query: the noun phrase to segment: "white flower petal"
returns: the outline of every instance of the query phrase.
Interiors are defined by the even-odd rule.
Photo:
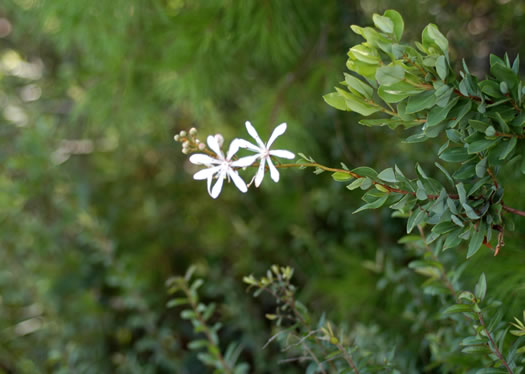
[[[271,160],[272,159],[268,159],[268,166],[270,171],[270,175],[273,181],[277,183],[279,180],[279,173],[277,169],[273,164]]]
[[[252,125],[249,121],[246,121],[245,124],[246,128],[251,137],[255,139],[260,148],[261,146],[264,150],[265,146],[254,127]]]
[[[211,135],[207,137],[207,143],[210,149],[218,155],[220,159],[224,159],[224,155],[220,148],[220,147],[215,136],[211,136]]]
[[[190,156],[189,161],[194,164],[199,165],[208,165],[217,164],[221,162],[221,161],[207,155],[203,154],[194,154]]]
[[[235,142],[236,142],[240,148],[245,148],[251,150],[251,151],[260,153],[263,151],[259,147],[251,143],[246,140],[238,138],[234,139],[234,141]]]
[[[287,125],[286,123],[282,123],[275,128],[270,137],[266,146],[268,148],[272,147],[271,146],[278,136],[282,135],[286,130],[287,129]]]
[[[260,185],[263,179],[265,172],[265,162],[266,158],[262,158],[260,161],[259,167],[255,177],[255,186],[258,188]]]
[[[193,179],[196,180],[202,180],[210,178],[219,171],[220,167],[221,166],[217,166],[211,168],[203,169],[197,172],[193,175]]]
[[[229,168],[228,173],[236,187],[242,192],[244,193],[247,192],[247,188],[246,184],[242,178],[239,175],[237,171],[230,169]]]
[[[212,177],[208,177],[210,178],[207,178],[207,190],[210,196],[211,196],[211,189]]]
[[[259,157],[259,155],[255,155],[251,156],[246,156],[232,162],[231,165],[231,166],[236,167],[246,167],[252,165]]]
[[[210,196],[214,199],[216,199],[219,195],[222,189],[225,177],[226,171],[223,169],[221,169],[219,174],[217,182],[216,182],[211,191],[211,192]]]
[[[294,153],[291,152],[286,150],[270,150],[269,153],[270,155],[282,158],[290,159],[294,159],[295,157]]]
[[[227,154],[227,155],[226,159],[229,160],[236,154],[239,149],[239,144],[237,141],[233,140],[230,144]]]

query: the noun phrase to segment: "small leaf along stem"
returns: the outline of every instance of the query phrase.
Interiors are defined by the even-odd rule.
[[[440,271],[440,277],[443,282],[453,297],[457,300],[457,293],[443,268],[441,268]],[[421,225],[417,225],[418,230],[423,241],[424,247],[426,252],[431,256],[434,261],[441,263],[438,258],[426,242],[426,236],[423,229]]]
[[[481,312],[477,312],[477,314],[479,321],[483,328],[485,333],[490,341],[494,352],[509,374],[513,374],[513,372],[504,358],[500,352],[490,333],[487,328],[485,323]]]
[[[314,162],[308,163],[299,163],[279,164],[275,164],[276,168],[298,168],[311,167],[318,168],[325,171],[334,172],[338,172],[346,174],[351,176],[355,178],[362,178],[364,177],[349,170],[338,168],[333,168]],[[384,188],[390,192],[398,193],[404,195],[409,195],[416,196],[416,192],[404,190],[389,186],[389,185],[375,181],[371,181],[373,185],[378,185]],[[525,211],[510,207],[502,203],[502,209],[510,213],[525,217]],[[439,195],[427,194],[429,200],[434,200],[439,198]],[[453,199],[457,200],[460,197],[456,194],[449,194],[448,196]]]
[[[189,303],[195,314],[197,319],[201,324],[202,328],[202,332],[205,334],[209,344],[216,348],[216,354],[219,361],[225,374],[234,374],[233,369],[228,365],[215,341],[213,338],[211,331],[207,324],[205,319],[199,310],[196,302],[192,295],[192,293],[188,287],[184,282],[181,286],[181,289],[184,293],[188,299]]]

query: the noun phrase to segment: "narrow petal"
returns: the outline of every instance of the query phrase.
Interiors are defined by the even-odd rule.
[[[212,177],[208,177],[210,178],[207,178],[207,190],[210,196],[211,196],[211,191]]]
[[[278,136],[282,135],[286,130],[287,129],[287,125],[286,123],[282,123],[275,128],[270,137],[267,144],[267,148],[270,148],[271,146]]]
[[[247,188],[246,184],[242,178],[239,175],[237,171],[230,169],[229,168],[228,173],[236,187],[242,192],[244,193],[247,192]]]
[[[270,171],[270,175],[272,180],[277,183],[279,180],[279,173],[277,169],[273,164],[271,160],[272,159],[268,159],[268,166]]]
[[[194,154],[190,156],[189,161],[194,164],[199,165],[210,165],[220,163],[221,161],[207,155],[203,154]]]
[[[255,145],[243,139],[237,138],[232,142],[236,142],[240,148],[245,148],[250,150],[254,152],[260,153],[263,149],[262,149]]]
[[[269,153],[270,155],[282,158],[290,159],[294,159],[295,158],[295,154],[289,151],[285,150],[270,150]]]
[[[226,159],[229,160],[236,154],[239,149],[239,143],[235,140],[233,140],[230,144],[227,154],[227,155]]]
[[[251,136],[252,136],[259,146],[260,147],[264,149],[265,147],[265,146],[254,127],[252,125],[249,121],[246,121],[245,124],[247,130],[250,135]]]
[[[258,188],[260,185],[263,179],[265,172],[265,162],[266,158],[262,158],[260,161],[259,167],[255,177],[255,186]]]
[[[254,155],[252,156],[246,156],[232,162],[231,165],[234,167],[246,167],[252,165],[259,157],[259,155]]]
[[[213,187],[210,194],[213,199],[216,199],[219,195],[222,189],[224,181],[226,175],[226,171],[223,169],[221,169],[218,177],[217,181]]]
[[[193,175],[193,179],[196,180],[202,180],[210,178],[219,171],[220,167],[221,166],[217,166],[211,168],[203,169],[197,172]]]
[[[207,143],[210,149],[218,155],[220,159],[224,159],[224,155],[220,148],[220,147],[215,137],[211,135],[207,137]]]

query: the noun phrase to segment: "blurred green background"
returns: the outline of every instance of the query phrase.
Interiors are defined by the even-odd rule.
[[[172,136],[181,130],[197,126],[201,138],[219,132],[227,139],[245,135],[244,121],[250,119],[264,139],[279,122],[288,122],[288,132],[278,140],[279,148],[302,152],[327,165],[371,166],[380,169],[396,163],[411,175],[415,159],[430,171],[434,157],[427,144],[411,145],[399,143],[408,132],[360,127],[356,115],[333,111],[321,98],[342,78],[348,49],[361,40],[348,29],[351,24],[370,25],[372,14],[392,7],[405,16],[405,41],[417,40],[424,25],[435,22],[450,40],[452,57],[458,64],[465,58],[473,73],[483,77],[487,71],[489,53],[515,55],[525,48],[521,41],[525,31],[525,2],[510,0],[456,1],[404,0],[320,1],[284,0],[2,0],[0,10],[0,373],[207,373],[186,345],[193,335],[190,324],[180,319],[177,311],[166,308],[165,280],[194,263],[208,282],[203,291],[205,298],[223,303],[217,316],[224,322],[223,341],[240,340],[244,346],[243,360],[249,362],[254,373],[303,373],[301,366],[278,364],[284,356],[277,347],[261,348],[272,333],[263,315],[271,308],[271,300],[252,299],[242,284],[242,275],[263,273],[273,262],[294,267],[302,301],[320,314],[325,310],[332,319],[350,325],[377,326],[418,356],[406,354],[413,367],[424,365],[428,347],[419,345],[407,305],[434,303],[411,299],[411,290],[422,280],[405,269],[411,254],[395,243],[404,232],[404,221],[391,218],[388,209],[354,215],[360,194],[350,192],[327,176],[299,170],[281,171],[281,183],[264,180],[263,186],[244,195],[228,184],[216,202],[209,197],[204,183],[191,179],[194,170]],[[522,242],[525,237],[524,220],[516,220],[517,232],[507,235],[507,245],[495,260],[487,250],[472,260],[473,278],[485,267],[500,271],[489,282],[489,289],[509,302],[509,314],[520,312],[524,291]],[[524,186],[512,181],[519,176],[511,168],[505,172],[507,205],[525,208]],[[457,254],[447,253],[452,263]]]

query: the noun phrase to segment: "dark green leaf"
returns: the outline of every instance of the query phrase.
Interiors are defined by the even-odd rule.
[[[471,239],[469,243],[467,254],[467,259],[471,257],[478,251],[481,246],[482,245],[485,234],[484,230],[482,225],[479,225],[477,229],[478,230],[472,229],[474,232]]]
[[[406,113],[415,113],[428,108],[432,107],[436,101],[435,90],[429,90],[414,96],[409,97],[406,109]]]

